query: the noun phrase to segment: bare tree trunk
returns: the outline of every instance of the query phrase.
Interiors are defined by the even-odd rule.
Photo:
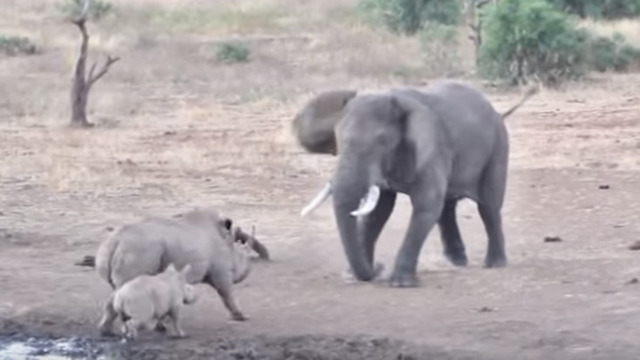
[[[77,60],[74,72],[73,83],[71,91],[71,127],[91,127],[94,125],[88,121],[86,111],[88,100],[90,90],[94,83],[107,73],[112,65],[120,59],[109,56],[98,73],[95,73],[96,67],[96,62],[92,65],[88,75],[86,73],[86,65],[88,54],[88,49],[89,35],[86,28],[86,24],[90,0],[85,0],[84,11],[80,17],[71,21],[75,25],[77,26],[82,36],[79,56]]]
[[[477,11],[482,7],[490,3],[496,4],[497,0],[469,0],[466,4],[466,11],[467,24],[470,30],[468,37],[473,43],[475,48],[475,57],[476,65],[478,65],[479,57],[479,51],[483,41],[482,36],[482,19],[478,16]]]
[[[74,72],[73,84],[71,92],[71,109],[72,111],[71,126],[78,127],[90,127],[93,125],[87,121],[86,110],[88,96],[88,87],[85,75],[86,71],[86,62],[88,54],[88,46],[89,36],[86,29],[86,18],[81,18],[73,22],[81,32],[82,37],[79,56],[77,60]]]

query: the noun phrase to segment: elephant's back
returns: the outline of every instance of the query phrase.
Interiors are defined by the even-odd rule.
[[[438,113],[445,122],[479,123],[485,126],[490,125],[498,126],[502,124],[501,118],[485,95],[473,87],[463,82],[452,80],[442,80],[424,89],[425,101],[432,109]]]
[[[422,91],[423,95],[423,103],[436,113],[451,139],[454,150],[454,161],[452,165],[449,188],[452,196],[464,196],[476,199],[478,190],[477,186],[486,166],[496,154],[508,152],[508,141],[503,120],[486,97],[479,91],[465,83],[453,80],[446,80],[435,83]]]

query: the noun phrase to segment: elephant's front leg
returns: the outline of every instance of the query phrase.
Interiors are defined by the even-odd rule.
[[[374,266],[374,271],[378,277],[384,271],[384,266],[380,263],[374,263],[375,251],[375,245],[380,235],[394,208],[397,195],[395,191],[383,190],[381,193],[380,198],[376,207],[370,214],[364,217],[358,225],[358,232],[363,245],[368,262]],[[356,280],[350,267],[343,272],[343,279],[347,282],[352,282]]]
[[[390,280],[391,287],[418,287],[418,281],[416,272],[417,264],[421,249],[430,231],[434,226],[440,217],[443,208],[444,200],[444,190],[437,188],[426,191],[426,195],[412,197],[413,211],[410,222],[409,227],[397,256],[395,264]]]

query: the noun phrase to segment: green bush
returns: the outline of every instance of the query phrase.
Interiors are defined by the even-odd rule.
[[[529,79],[534,78],[547,84],[552,84],[563,80],[582,76],[587,69],[586,46],[590,35],[584,30],[579,30],[569,17],[544,0],[502,0],[495,5],[484,8],[481,15],[485,18],[485,40],[480,49],[479,69],[481,74],[489,77],[506,79],[513,84],[525,82]]]
[[[568,13],[577,15],[582,18],[607,19],[614,19],[640,16],[640,0],[546,0],[555,5],[560,9]]]
[[[590,59],[590,67],[597,71],[615,71],[620,72],[629,70],[634,65],[640,63],[640,48],[629,45],[623,35],[616,34],[611,38],[599,36],[591,40],[589,44],[588,51]]]
[[[90,20],[100,20],[108,15],[113,12],[113,8],[112,4],[104,1],[98,0],[90,0],[90,6],[88,16]],[[67,16],[73,17],[77,17],[81,15],[85,5],[85,0],[66,0],[65,2],[59,5],[59,10]]]
[[[449,25],[458,24],[461,14],[462,0],[360,0],[359,7],[366,14],[374,21],[383,23],[388,29],[394,32],[412,35],[424,28],[427,23],[439,23]]]
[[[31,41],[29,38],[16,36],[6,36],[0,35],[0,52],[10,56],[14,56],[20,54],[26,54],[28,55],[35,54],[37,50],[36,46]]]
[[[248,46],[242,43],[238,42],[225,42],[217,45],[217,49],[216,54],[217,59],[225,63],[235,63],[246,62],[249,60],[250,50]]]

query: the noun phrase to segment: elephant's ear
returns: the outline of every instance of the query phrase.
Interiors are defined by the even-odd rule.
[[[448,140],[441,137],[444,135],[436,114],[429,108],[427,104],[419,101],[416,97],[396,94],[391,98],[398,111],[399,123],[404,137],[401,151],[407,152],[404,156],[413,158],[410,171],[414,172],[418,169],[426,165],[437,153],[439,142]]]
[[[312,153],[331,154],[336,155],[336,150],[335,125],[341,120],[347,106],[350,101],[357,95],[357,91],[353,90],[335,90],[321,93],[309,101],[293,120],[292,127],[293,132],[301,146],[307,151]]]

